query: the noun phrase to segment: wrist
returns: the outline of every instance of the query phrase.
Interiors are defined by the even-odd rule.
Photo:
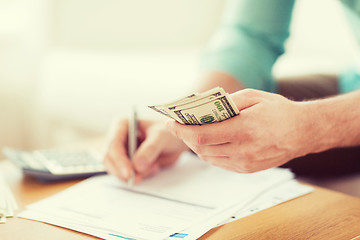
[[[310,101],[308,102],[298,102],[300,109],[300,115],[299,122],[301,134],[301,143],[303,150],[303,155],[311,153],[316,153],[321,152],[336,146],[337,139],[332,135],[333,124],[331,116],[329,116],[329,112],[324,107],[321,101]]]

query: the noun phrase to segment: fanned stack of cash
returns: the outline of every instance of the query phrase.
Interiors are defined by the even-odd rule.
[[[200,125],[218,122],[228,119],[237,115],[239,111],[229,94],[224,91],[221,87],[217,87],[205,92],[200,94],[196,93],[182,99],[167,104],[150,106],[148,107],[160,113],[177,121],[182,124],[191,125]]]

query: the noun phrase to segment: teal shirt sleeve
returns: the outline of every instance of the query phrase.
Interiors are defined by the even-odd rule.
[[[343,71],[339,76],[339,89],[341,93],[349,92],[360,88],[360,57],[359,55],[355,62],[345,69]],[[353,30],[354,35],[357,41],[358,45],[360,45],[360,1],[356,0],[340,0],[343,4],[345,12],[345,16],[347,17],[350,26]]]
[[[211,40],[201,62],[201,68],[206,71],[223,71],[233,76],[240,81],[247,87],[269,91],[275,91],[276,87],[272,77],[272,67],[277,59],[284,51],[284,43],[289,35],[289,28],[294,0],[230,0],[226,5],[222,20],[219,28]]]

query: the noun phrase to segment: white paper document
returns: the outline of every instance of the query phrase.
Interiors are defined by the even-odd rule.
[[[214,227],[227,222],[253,213],[312,191],[309,187],[298,184],[293,178],[293,174],[286,169],[272,169],[252,174],[241,174],[224,170],[207,164],[191,154],[183,154],[177,165],[166,170],[138,185],[131,188],[114,177],[108,175],[92,177],[66,190],[51,197],[28,206],[26,210],[18,216],[49,223],[93,235],[105,239],[154,239],[195,239]]]

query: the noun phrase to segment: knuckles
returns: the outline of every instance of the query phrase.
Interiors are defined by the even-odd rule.
[[[211,157],[207,156],[197,153],[197,154],[200,158],[206,162],[210,163],[212,165],[223,168],[228,170],[233,171],[240,173],[253,173],[259,171],[259,167],[257,162],[253,160],[246,159],[242,159],[230,160],[229,158],[229,161],[237,161],[232,163],[224,164],[224,162],[214,161]]]
[[[243,160],[239,163],[239,170],[240,170],[244,173],[253,173],[257,171],[258,167],[257,163],[255,161],[247,159]]]
[[[236,163],[234,167],[236,172],[245,173],[253,173],[259,171],[259,163],[256,157],[256,154],[250,150],[244,150],[242,151],[238,151],[234,157]]]
[[[206,144],[208,139],[206,135],[203,133],[197,133],[195,134],[194,135],[192,140],[193,144],[194,144],[198,146],[204,145]]]
[[[202,155],[203,151],[203,148],[199,145],[192,145],[191,148],[193,151],[199,155]]]
[[[208,137],[206,134],[202,133],[198,133],[194,132],[192,133],[188,136],[181,136],[181,134],[176,131],[174,132],[177,137],[194,146],[195,146],[199,147],[207,144],[208,142]]]
[[[256,160],[255,155],[252,151],[245,151],[242,153],[242,157],[243,155],[245,160],[246,158],[245,162],[250,162],[247,164],[249,164]]]
[[[248,140],[252,139],[252,135],[249,131],[245,130],[243,131],[238,131],[235,133],[234,134],[234,138],[236,139],[240,139],[244,141],[244,140],[248,141]]]
[[[199,157],[200,158],[206,162],[209,162],[209,158],[206,156],[200,155],[202,154],[197,154]]]

